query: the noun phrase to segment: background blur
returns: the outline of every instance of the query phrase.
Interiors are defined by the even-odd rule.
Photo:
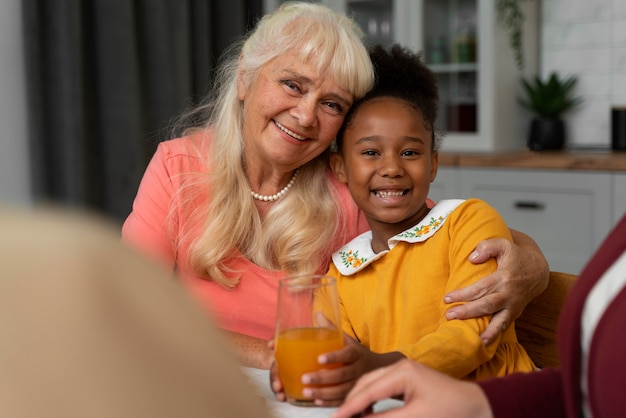
[[[215,61],[233,38],[245,32],[263,12],[264,2],[260,0],[1,0],[0,6],[0,202],[21,205],[46,200],[58,201],[66,205],[93,208],[121,221],[128,215],[141,176],[157,142],[168,137],[168,124],[172,118],[205,94]],[[585,99],[584,105],[567,115],[570,147],[609,148],[609,110],[612,105],[626,104],[626,0],[526,0],[540,2],[540,32],[539,71],[543,76],[554,70],[578,76],[577,94]]]
[[[262,1],[234,0],[225,1],[193,0],[3,0],[0,4],[0,63],[0,126],[2,134],[0,154],[0,190],[2,201],[24,204],[46,201],[59,202],[66,206],[93,209],[121,222],[128,215],[138,184],[157,143],[169,136],[168,125],[176,115],[197,102],[206,94],[211,78],[211,72],[223,50],[250,27],[262,13]]]

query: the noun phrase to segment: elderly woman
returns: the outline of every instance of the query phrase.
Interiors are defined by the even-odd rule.
[[[266,342],[273,337],[278,280],[288,275],[309,272],[326,272],[332,251],[368,228],[366,220],[354,204],[346,187],[338,182],[329,171],[327,151],[354,100],[364,95],[373,84],[373,69],[359,29],[352,20],[319,4],[289,3],[263,18],[241,47],[235,46],[218,71],[212,97],[190,117],[197,123],[180,138],[162,142],[145,172],[131,213],[123,227],[123,237],[176,270],[186,285],[227,333],[243,364],[268,369],[274,357]],[[547,285],[547,264],[535,243],[523,234],[515,233],[516,246],[499,240],[480,243],[469,261],[480,262],[496,255],[500,270],[472,286],[452,293],[446,301],[477,300],[450,310],[448,318],[467,317],[498,312],[483,337],[489,340],[519,314],[527,303]]]

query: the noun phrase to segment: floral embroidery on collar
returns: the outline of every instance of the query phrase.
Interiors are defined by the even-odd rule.
[[[361,270],[374,261],[386,254],[389,250],[378,253],[374,253],[371,247],[372,234],[370,230],[355,238],[332,255],[333,262],[342,275],[351,275]],[[436,233],[444,223],[450,213],[465,201],[461,199],[451,199],[441,201],[434,206],[425,218],[421,220],[418,224],[400,233],[389,239],[389,248],[392,249],[397,243],[402,241],[411,243],[425,241]]]
[[[366,263],[368,259],[364,257],[359,257],[359,250],[354,250],[348,249],[347,252],[339,252],[343,265],[346,267],[358,268],[364,263]]]
[[[416,226],[397,235],[400,238],[419,238],[428,234],[432,231],[436,231],[443,223],[443,222],[449,213],[435,217],[430,217],[427,224],[423,224],[422,222]]]

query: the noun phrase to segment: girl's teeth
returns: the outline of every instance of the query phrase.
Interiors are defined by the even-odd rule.
[[[301,141],[306,139],[306,138],[301,136],[286,128],[279,123],[275,121],[276,126],[277,126],[283,131],[294,138],[299,140]]]
[[[398,197],[403,195],[403,192],[401,191],[396,191],[392,192],[386,191],[378,191],[374,194],[376,194],[376,196],[384,198],[393,197]]]

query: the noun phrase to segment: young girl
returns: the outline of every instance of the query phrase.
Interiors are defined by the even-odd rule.
[[[337,278],[342,314],[342,330],[351,337],[344,349],[320,356],[320,363],[344,363],[341,368],[303,375],[304,383],[326,385],[320,388],[305,389],[305,396],[316,397],[318,404],[332,404],[341,400],[358,377],[366,372],[406,357],[430,366],[456,378],[477,379],[535,370],[533,363],[517,340],[513,323],[493,343],[485,344],[480,338],[491,317],[447,321],[444,295],[451,290],[469,285],[496,269],[495,260],[478,266],[467,260],[477,240],[500,237],[511,239],[507,226],[497,212],[484,202],[476,199],[442,201],[430,207],[427,201],[430,184],[437,174],[439,141],[434,129],[438,98],[435,75],[421,62],[420,55],[394,45],[390,52],[377,46],[371,54],[377,73],[377,83],[372,91],[354,105],[337,137],[337,150],[331,157],[331,166],[339,181],[347,184],[353,199],[366,216],[371,230],[355,238],[334,254],[329,274]]]

